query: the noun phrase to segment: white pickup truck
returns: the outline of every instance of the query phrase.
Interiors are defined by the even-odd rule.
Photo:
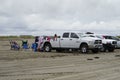
[[[66,33],[62,33],[64,34],[55,40],[53,39],[52,39],[49,41],[45,40],[43,43],[43,50],[47,52],[50,52],[51,50],[55,50],[59,52],[60,52],[67,49],[67,50],[71,49],[74,50],[72,49],[76,50],[80,50],[82,53],[86,53],[90,50],[92,50],[92,52],[97,53],[98,52],[101,47],[102,49],[102,40],[98,38],[94,37],[88,37],[84,36],[80,33],[70,32],[64,32]]]
[[[92,37],[96,37],[102,39],[103,48],[102,46],[101,50],[102,52],[106,52],[108,49],[109,52],[113,52],[117,46],[117,41],[115,40],[106,38],[106,37],[110,37],[105,35],[99,34],[85,34],[88,36]]]

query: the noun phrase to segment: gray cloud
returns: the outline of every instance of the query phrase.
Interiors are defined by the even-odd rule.
[[[119,12],[120,7],[120,5],[119,7],[120,1],[118,0],[0,0],[0,26],[1,30],[0,33],[1,35],[6,34],[13,34],[17,35],[24,34],[30,34],[37,35],[45,33],[43,34],[49,34],[54,32],[71,31],[91,31],[96,32],[116,34],[120,34],[120,22],[120,10]]]

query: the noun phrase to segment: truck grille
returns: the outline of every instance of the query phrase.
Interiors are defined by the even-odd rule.
[[[113,41],[112,44],[117,44],[117,41]]]
[[[102,40],[95,40],[94,44],[102,44]]]

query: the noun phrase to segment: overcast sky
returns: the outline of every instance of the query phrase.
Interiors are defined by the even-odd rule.
[[[85,32],[89,31],[99,33],[116,34],[120,35],[120,0],[0,0],[0,35],[24,35],[22,34],[36,35],[45,34],[58,33],[65,31],[76,31]]]

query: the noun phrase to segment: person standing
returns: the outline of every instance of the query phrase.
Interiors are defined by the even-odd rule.
[[[35,39],[33,46],[34,50],[34,52],[35,52],[39,51],[37,50],[38,46],[38,43],[39,39],[38,38],[40,37],[36,36]]]
[[[57,41],[57,34],[55,34],[54,37],[54,41]]]

